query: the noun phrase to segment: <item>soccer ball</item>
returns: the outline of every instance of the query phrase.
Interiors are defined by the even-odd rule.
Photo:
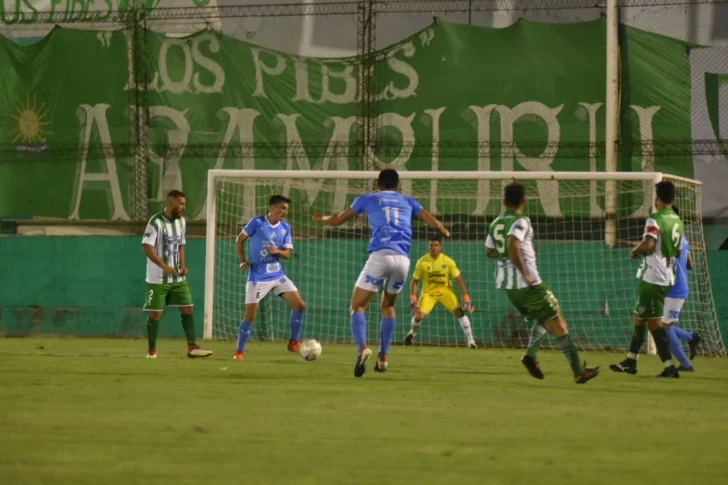
[[[321,356],[322,352],[322,347],[319,341],[312,339],[305,339],[301,344],[299,352],[302,357],[307,361],[311,361],[315,360]]]

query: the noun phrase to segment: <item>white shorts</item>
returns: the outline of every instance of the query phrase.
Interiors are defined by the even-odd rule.
[[[683,306],[686,300],[682,298],[665,298],[664,303],[664,310],[662,319],[663,323],[672,324],[676,323],[679,319],[680,314]]]
[[[294,283],[286,276],[284,276],[275,280],[267,281],[260,281],[256,282],[248,281],[246,287],[246,304],[258,303],[270,292],[272,292],[278,296],[290,292],[297,292],[298,290]]]
[[[370,292],[377,292],[384,286],[388,294],[399,294],[403,289],[409,273],[410,263],[409,257],[396,253],[392,253],[379,251],[371,254],[364,266],[356,282],[355,286]]]

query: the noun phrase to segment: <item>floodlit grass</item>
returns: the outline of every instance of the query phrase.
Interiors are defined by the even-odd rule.
[[[217,354],[205,360],[186,359],[184,342],[161,340],[158,360],[145,360],[146,341],[38,338],[34,339],[0,339],[0,483],[9,485],[218,484],[516,484],[531,485],[728,484],[728,359],[697,358],[697,373],[670,380],[654,379],[661,369],[656,357],[644,356],[637,376],[610,373],[607,366],[623,356],[605,353],[583,355],[591,365],[601,365],[603,375],[583,386],[573,384],[565,358],[557,352],[542,352],[541,361],[547,379],[538,382],[525,373],[516,351],[394,347],[387,374],[374,374],[372,361],[364,378],[353,378],[354,351],[352,346],[325,345],[321,360],[309,363],[286,351],[284,343],[250,342],[244,363],[231,361],[234,343],[214,342],[209,345]]]

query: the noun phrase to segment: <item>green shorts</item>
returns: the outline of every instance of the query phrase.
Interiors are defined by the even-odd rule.
[[[639,288],[639,297],[634,311],[638,316],[639,319],[655,319],[663,317],[664,301],[671,288],[670,286],[658,286],[641,280]]]
[[[143,309],[145,311],[162,311],[166,306],[186,307],[193,306],[191,294],[187,281],[167,284],[147,284],[147,291],[145,303]]]
[[[529,288],[506,290],[507,295],[510,301],[527,320],[534,320],[542,324],[556,317],[560,314],[560,306],[558,301],[551,291],[544,283]]]

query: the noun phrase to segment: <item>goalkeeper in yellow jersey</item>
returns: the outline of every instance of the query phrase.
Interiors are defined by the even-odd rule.
[[[423,320],[433,309],[437,303],[441,304],[457,318],[464,333],[470,348],[477,348],[472,332],[469,319],[462,310],[465,309],[472,313],[474,309],[459,269],[455,261],[442,253],[442,244],[439,236],[433,236],[429,244],[429,253],[419,259],[416,265],[410,288],[410,297],[412,309],[415,313],[411,322],[411,329],[404,340],[404,345],[411,345]],[[463,296],[464,305],[461,305],[453,289],[451,278],[455,279]],[[418,301],[417,294],[420,279],[424,281],[421,295]]]

